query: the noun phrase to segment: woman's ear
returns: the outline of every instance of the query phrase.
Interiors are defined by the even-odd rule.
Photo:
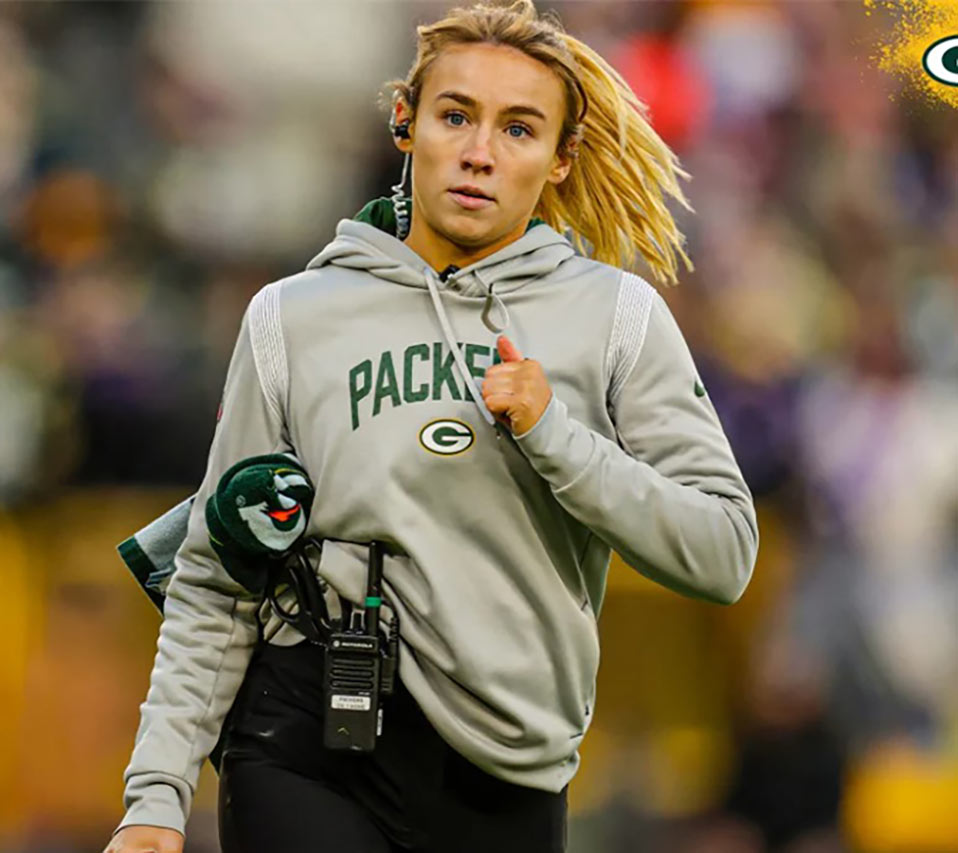
[[[547,182],[557,185],[564,181],[568,175],[573,163],[574,157],[565,148],[556,153],[547,178]]]
[[[394,144],[403,153],[412,153],[413,119],[413,114],[405,100],[398,98],[394,106],[390,124],[392,131]]]
[[[556,151],[547,181],[557,185],[567,177],[575,160],[579,157],[584,128],[580,123],[563,146]]]

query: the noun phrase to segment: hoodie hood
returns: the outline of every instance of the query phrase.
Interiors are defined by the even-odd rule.
[[[409,286],[427,287],[426,278],[430,272],[438,278],[426,261],[394,236],[395,220],[389,199],[378,199],[366,205],[356,218],[340,220],[335,238],[309,262],[306,269],[316,269],[329,264],[366,271],[382,279]],[[539,219],[532,219],[524,235],[496,252],[450,275],[440,286],[467,296],[487,296],[492,288],[499,294],[513,290],[532,278],[551,273],[563,261],[575,254],[573,247],[564,237]]]
[[[356,219],[339,221],[334,239],[308,263],[306,270],[332,265],[362,271],[398,285],[428,289],[437,318],[461,376],[483,418],[490,424],[495,423],[466,365],[458,340],[442,304],[441,291],[451,291],[464,296],[482,298],[481,309],[484,325],[498,335],[510,325],[508,310],[501,296],[531,280],[551,273],[564,261],[576,254],[572,245],[560,234],[540,220],[532,220],[524,235],[496,252],[441,279],[425,260],[393,235],[395,222],[388,199],[380,199],[366,206]]]

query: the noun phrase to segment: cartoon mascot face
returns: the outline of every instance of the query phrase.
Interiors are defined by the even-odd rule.
[[[282,453],[248,458],[230,468],[222,477],[215,492],[207,502],[206,517],[211,544],[230,575],[248,589],[256,591],[262,588],[269,558],[282,556],[295,545],[306,529],[315,491],[304,468],[291,456]]]
[[[302,501],[304,491],[311,498],[311,490],[305,477],[291,468],[274,472],[271,486],[267,486],[265,499],[253,504],[239,504],[237,508],[239,518],[243,521],[254,538],[269,551],[283,552],[290,548],[305,530],[307,521]],[[258,485],[251,491],[261,491]],[[238,495],[236,500],[242,500],[243,495]]]

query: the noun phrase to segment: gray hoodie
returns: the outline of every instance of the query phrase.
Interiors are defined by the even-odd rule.
[[[722,603],[737,601],[751,577],[758,539],[752,500],[677,325],[659,294],[641,278],[576,255],[568,241],[545,224],[442,282],[421,258],[393,236],[365,222],[343,220],[334,239],[302,272],[265,286],[249,304],[227,375],[222,413],[167,596],[155,663],[126,780],[124,824],[145,823],[183,830],[202,761],[213,747],[257,641],[256,601],[230,580],[209,545],[202,508],[224,470],[245,456],[292,450],[308,470],[317,489],[307,534],[326,540],[317,570],[345,597],[361,602],[368,540],[386,541],[385,596],[401,616],[401,678],[437,731],[460,753],[496,778],[557,792],[573,777],[578,764],[577,748],[592,718],[599,653],[597,626],[612,548],[640,573],[682,594]],[[554,394],[539,422],[515,437],[487,411],[477,387],[486,368],[498,361],[495,339],[503,331],[544,369]],[[286,645],[302,638],[273,617],[265,625],[269,641]]]

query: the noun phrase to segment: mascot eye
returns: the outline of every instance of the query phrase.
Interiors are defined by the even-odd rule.
[[[953,86],[958,86],[958,35],[950,35],[935,42],[925,51],[922,61],[925,71],[936,81]]]

